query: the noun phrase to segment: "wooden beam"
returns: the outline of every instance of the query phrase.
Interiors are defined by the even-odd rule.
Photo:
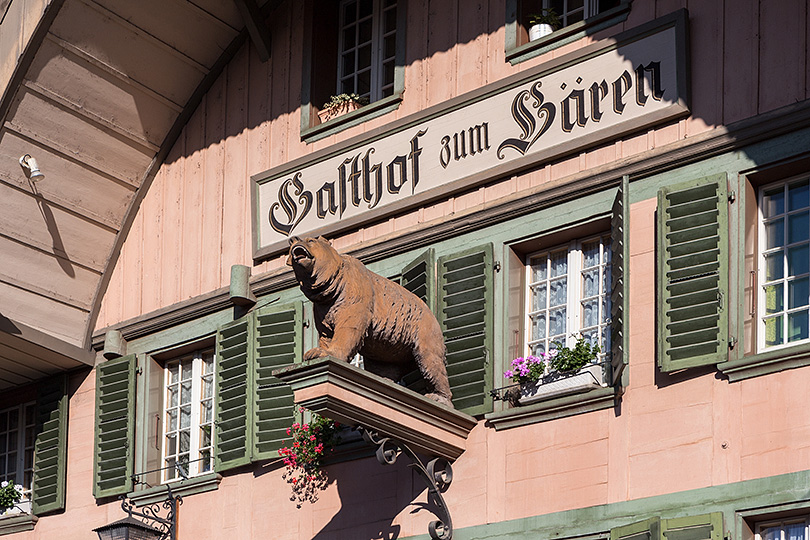
[[[236,5],[242,16],[251,39],[257,51],[259,57],[262,62],[266,62],[270,58],[271,46],[271,36],[270,31],[265,22],[264,17],[255,0],[234,0]]]
[[[93,366],[95,362],[95,353],[88,349],[81,348],[19,322],[0,315],[0,342],[19,350],[29,350],[29,354],[34,355],[57,368],[66,369],[82,365]]]

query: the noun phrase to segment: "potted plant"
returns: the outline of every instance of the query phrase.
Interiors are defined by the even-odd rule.
[[[292,493],[290,500],[296,502],[297,508],[301,508],[303,502],[308,501],[314,503],[318,498],[318,491],[325,489],[328,482],[326,472],[322,469],[324,459],[339,441],[338,433],[341,424],[312,412],[309,422],[295,422],[287,431],[287,435],[292,436],[291,446],[279,448],[278,453],[283,459],[286,469],[282,476],[291,485]],[[303,408],[298,408],[302,414],[307,411]]]
[[[0,485],[0,515],[17,513],[26,510],[18,505],[21,501],[23,493],[23,486],[4,481]]]
[[[537,356],[518,357],[512,361],[510,369],[504,372],[504,376],[520,384],[520,395],[518,402],[524,405],[553,397],[584,392],[602,385],[602,364],[592,362],[598,357],[600,350],[599,345],[592,345],[580,336],[573,348],[564,347],[559,343],[554,342],[554,348]]]
[[[367,103],[367,99],[353,93],[342,93],[342,94],[331,96],[329,101],[325,103],[318,114],[321,123],[322,123],[342,115],[360,108]]]
[[[539,14],[530,14],[528,18],[530,27],[529,30],[529,40],[533,41],[551,33],[562,26],[561,20],[553,8],[543,8]]]

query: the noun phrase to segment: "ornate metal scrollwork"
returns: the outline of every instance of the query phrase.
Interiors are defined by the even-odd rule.
[[[401,442],[372,431],[359,427],[358,429],[366,441],[377,446],[376,455],[378,462],[384,465],[390,465],[395,463],[399,454],[403,453],[409,457],[411,461],[408,465],[414,469],[425,482],[428,488],[429,494],[438,508],[436,514],[440,519],[432,521],[428,527],[430,537],[434,540],[451,540],[453,535],[452,522],[449,511],[442,495],[452,481],[453,476],[451,464],[443,458],[434,458],[425,465],[409,447]]]
[[[139,508],[134,505],[130,499],[123,495],[120,497],[122,510],[127,513],[130,517],[136,517],[146,525],[154,528],[163,534],[162,538],[168,540],[176,540],[176,515],[177,507],[182,504],[182,497],[173,495],[171,487],[167,485],[167,498],[163,501],[145,505]],[[161,507],[168,512],[165,517],[160,517]]]

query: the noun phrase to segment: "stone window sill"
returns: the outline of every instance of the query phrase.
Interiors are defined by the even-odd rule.
[[[554,398],[525,406],[514,407],[485,415],[488,424],[499,430],[512,428],[537,423],[603,409],[614,407],[617,394],[616,389],[612,387],[598,387],[588,392]]]
[[[199,493],[216,490],[222,478],[220,474],[212,472],[203,475],[169,483],[171,487],[173,495],[185,497]],[[152,504],[161,502],[166,499],[167,491],[167,486],[165,484],[131,492],[127,496],[130,500],[138,506]]]
[[[630,9],[630,1],[625,0],[618,6],[585,20],[566,26],[547,35],[519,46],[507,46],[505,58],[513,65],[517,64],[545,53],[622,22],[627,19]]]
[[[810,365],[810,343],[805,343],[791,347],[758,353],[718,364],[718,369],[728,376],[730,382],[737,381],[786,370]]]
[[[402,100],[402,94],[398,93],[371,103],[360,108],[337,117],[320,124],[301,130],[301,139],[307,143],[311,143],[349,128],[360,124],[373,118],[381,116],[398,108]]]
[[[33,530],[38,519],[35,515],[24,513],[18,514],[11,514],[0,516],[0,535],[4,535],[27,531]]]

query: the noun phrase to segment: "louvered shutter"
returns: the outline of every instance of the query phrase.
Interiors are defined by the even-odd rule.
[[[66,441],[67,437],[68,409],[67,376],[63,374],[45,380],[38,388],[37,403],[37,434],[35,444],[33,471],[33,489],[32,512],[36,515],[63,509],[65,504]]]
[[[658,195],[659,328],[658,359],[662,371],[668,372],[695,366],[713,364],[724,360],[728,341],[728,198],[725,174],[661,189]]]
[[[472,415],[488,412],[492,409],[492,399],[489,393],[492,387],[493,313],[493,303],[492,244],[485,245],[439,258],[439,319],[447,350],[447,369],[455,408]]]
[[[659,517],[655,517],[646,520],[611,529],[610,534],[610,540],[662,540],[661,533],[661,521]]]
[[[629,275],[629,176],[624,176],[620,185],[613,205],[611,223],[611,308],[610,339],[611,381],[614,386],[620,384],[623,371],[628,360],[627,356],[629,337],[629,329],[628,322],[629,308],[628,304],[629,296],[627,286]]]
[[[135,383],[136,355],[129,355],[117,359],[105,361],[96,367],[96,394],[94,476],[94,496],[98,498],[122,494],[132,491],[132,479],[134,459],[133,448],[135,400]]]
[[[250,462],[250,450],[252,442],[252,424],[248,421],[252,416],[253,371],[249,357],[250,345],[253,341],[253,317],[249,315],[218,328],[216,343],[216,393],[215,444],[215,467],[218,472],[245,464]]]
[[[401,285],[424,301],[435,315],[436,296],[435,285],[435,249],[430,248],[405,266],[401,273]],[[424,395],[427,391],[426,382],[418,369],[404,376],[401,382],[407,388]]]
[[[723,540],[724,534],[723,514],[720,512],[687,517],[662,520],[662,532],[664,540]]]
[[[278,457],[276,452],[282,445],[282,441],[287,437],[286,430],[294,422],[294,409],[293,394],[289,386],[272,375],[272,371],[292,364],[302,358],[302,323],[303,309],[300,301],[287,306],[268,306],[255,311],[255,332],[253,362],[255,389],[249,393],[255,398],[253,410],[254,423],[252,456],[254,460]]]

